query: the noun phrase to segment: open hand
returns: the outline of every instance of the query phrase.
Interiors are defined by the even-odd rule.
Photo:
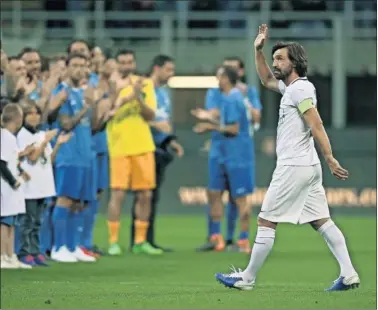
[[[68,133],[66,133],[62,132],[58,137],[57,140],[57,144],[61,145],[62,144],[66,143],[70,140],[73,135],[73,133],[72,132]]]
[[[204,122],[199,122],[201,123],[197,123],[193,128],[193,131],[196,133],[200,133],[198,134],[204,133],[212,129],[210,127],[209,125],[211,124]]]
[[[259,26],[258,34],[255,40],[254,45],[255,49],[259,51],[263,48],[268,36],[268,26],[265,24],[263,24]]]

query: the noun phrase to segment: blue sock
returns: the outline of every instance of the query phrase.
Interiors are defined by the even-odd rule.
[[[221,232],[221,223],[218,221],[212,221],[211,228],[211,235],[220,234]]]
[[[41,253],[45,255],[47,251],[51,251],[52,245],[52,226],[51,219],[52,207],[46,207],[43,212],[41,216],[41,220],[40,239],[40,243]]]
[[[227,230],[226,235],[226,240],[228,241],[232,241],[233,239],[236,227],[236,221],[238,217],[238,209],[235,203],[232,200],[228,202],[226,209]]]
[[[69,251],[74,252],[77,247],[78,247],[80,243],[80,239],[83,226],[82,220],[83,218],[83,212],[81,211],[77,211],[73,212],[70,212],[68,220],[67,231],[67,243]]]
[[[211,237],[212,233],[211,234],[212,224],[212,219],[210,213],[210,208],[211,207],[207,206],[207,223],[208,227],[207,225],[208,229],[208,240]]]
[[[239,239],[240,240],[250,239],[249,238],[249,231],[245,231],[243,232],[244,231],[240,232]]]
[[[81,239],[80,243],[83,247],[87,249],[91,249],[93,246],[93,233],[94,227],[99,205],[99,202],[100,201],[97,200],[89,202],[89,206],[83,212],[83,231],[81,235]]]
[[[62,246],[67,246],[67,228],[69,213],[70,212],[69,208],[62,207],[58,206],[55,206],[53,213],[53,224],[54,238],[54,242],[55,250],[57,251]]]

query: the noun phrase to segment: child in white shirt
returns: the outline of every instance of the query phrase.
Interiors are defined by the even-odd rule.
[[[56,195],[52,163],[61,144],[69,140],[70,135],[64,134],[59,136],[53,150],[50,143],[57,134],[57,129],[46,131],[39,130],[42,114],[40,108],[35,104],[22,105],[24,116],[24,122],[22,127],[17,136],[17,140],[18,144],[21,149],[29,145],[33,145],[34,149],[21,163],[21,167],[27,171],[31,178],[29,182],[23,186],[26,203],[26,213],[18,215],[17,220],[20,232],[20,248],[18,254],[21,262],[33,266],[37,265],[42,266],[47,266],[44,255],[41,254],[40,247],[40,231],[42,214],[45,207],[45,199]]]
[[[19,161],[20,157],[25,156],[34,149],[30,146],[26,148],[24,152],[21,152],[17,144],[16,134],[22,126],[23,118],[23,113],[21,108],[15,104],[8,104],[3,109],[1,117],[1,183],[1,207],[0,211],[1,243],[1,253],[0,264],[2,269],[17,268],[22,268],[29,269],[31,266],[21,263],[16,256],[14,249],[14,229],[15,217],[19,214],[25,213],[25,205],[24,194],[22,188],[22,178],[27,181],[28,177],[19,166]]]

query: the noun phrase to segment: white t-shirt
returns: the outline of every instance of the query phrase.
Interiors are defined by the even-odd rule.
[[[25,183],[24,187],[25,199],[38,199],[51,197],[56,195],[53,171],[51,160],[52,148],[49,142],[44,151],[34,164],[26,159],[21,163],[21,167],[30,175],[31,179]],[[21,150],[24,149],[29,145],[35,143],[35,147],[39,147],[45,139],[45,131],[40,131],[34,134],[23,127],[17,135],[17,142]]]
[[[11,216],[16,215],[21,213],[25,213],[25,199],[22,185],[16,190],[11,187],[2,177],[1,180],[1,216]],[[1,128],[1,160],[6,162],[8,168],[14,177],[20,181],[18,167],[18,155],[20,150],[17,144],[16,136],[6,129]]]
[[[300,78],[293,81],[290,85],[286,86],[280,79],[279,86],[280,91],[283,96],[280,103],[279,116],[277,131],[276,154],[277,152],[277,165],[306,166],[316,165],[320,163],[319,158],[314,145],[314,140],[311,134],[311,129],[306,123],[298,107],[300,103],[306,99],[310,99],[315,108],[317,104],[316,92],[314,85],[305,78]]]

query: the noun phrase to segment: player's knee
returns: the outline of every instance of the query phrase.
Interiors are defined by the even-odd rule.
[[[222,193],[220,192],[208,190],[207,193],[208,199],[210,204],[221,203],[222,203]]]
[[[137,203],[144,206],[149,205],[150,205],[152,198],[152,191],[138,191],[136,195],[137,199]]]
[[[317,231],[321,227],[327,222],[331,219],[329,218],[326,218],[322,219],[316,220],[312,222],[310,222],[311,227],[315,230]]]
[[[246,209],[247,210],[242,210],[244,211],[240,212],[240,217],[241,221],[248,221],[250,218],[251,214],[250,210]]]
[[[274,229],[276,229],[277,223],[274,223],[267,220],[263,219],[259,217],[258,217],[257,221],[257,225],[260,227],[266,227]]]
[[[111,205],[116,204],[116,205],[120,205],[121,204],[123,200],[125,195],[125,191],[123,190],[112,190],[111,193]]]
[[[220,208],[216,208],[212,207],[210,210],[210,214],[212,219],[216,221],[220,221],[222,218],[222,209]]]

